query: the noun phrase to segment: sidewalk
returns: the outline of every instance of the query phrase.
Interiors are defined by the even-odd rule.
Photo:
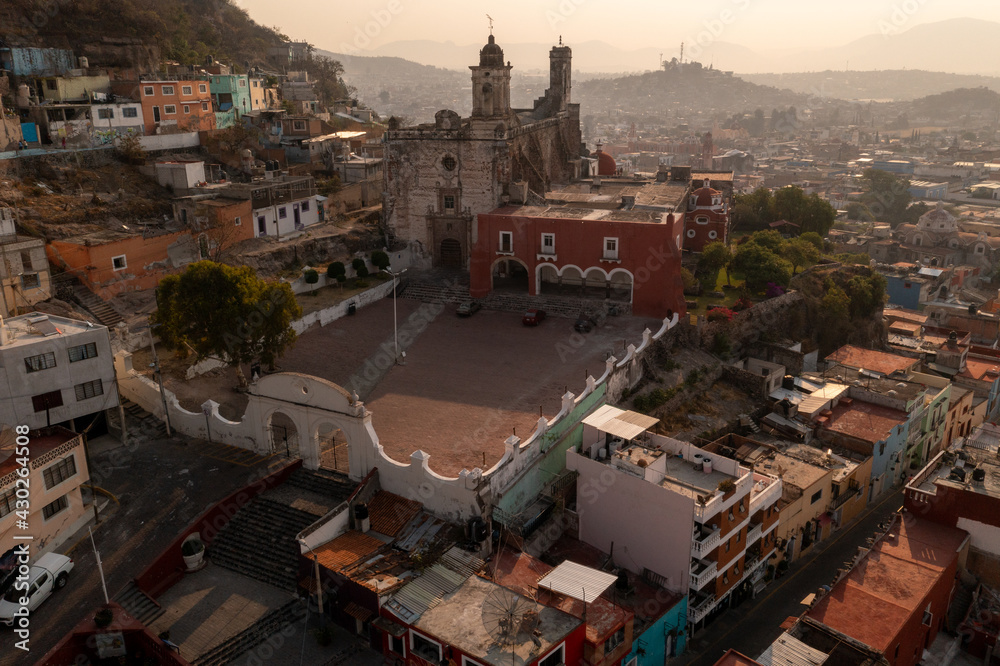
[[[701,666],[712,666],[730,647],[754,659],[783,632],[780,626],[787,618],[800,616],[808,607],[800,602],[823,584],[829,584],[843,563],[852,559],[858,550],[874,532],[878,524],[897,511],[902,505],[902,488],[898,488],[871,505],[850,524],[825,541],[818,543],[810,554],[794,563],[785,575],[766,588],[762,596],[745,602],[737,608],[730,609],[720,616],[710,625],[688,640],[687,653],[673,660],[670,664]]]

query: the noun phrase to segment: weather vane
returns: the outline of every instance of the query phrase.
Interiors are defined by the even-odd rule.
[[[488,14],[486,14],[487,17],[489,21],[489,27],[490,33],[492,36],[493,25],[493,21],[492,17]]]

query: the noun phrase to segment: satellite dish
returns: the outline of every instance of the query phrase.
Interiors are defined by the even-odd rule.
[[[510,651],[511,665],[516,665],[518,657],[515,651],[516,646],[528,640],[534,641],[536,646],[540,648],[540,643],[534,634],[539,624],[537,604],[529,598],[521,596],[506,588],[497,586],[489,593],[483,603],[481,613],[483,625],[491,637],[494,645],[502,652]]]

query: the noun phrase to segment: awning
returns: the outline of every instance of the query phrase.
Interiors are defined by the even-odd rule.
[[[826,526],[832,522],[831,516],[827,513],[822,513],[818,518],[819,524],[822,526]]]
[[[398,637],[405,635],[407,628],[385,617],[381,616],[372,621],[372,625],[381,630],[393,636]]]
[[[349,602],[343,611],[348,615],[362,622],[366,622],[374,616],[373,612],[353,602]]]
[[[619,437],[625,440],[632,440],[659,422],[659,419],[634,412],[622,410],[610,405],[605,405],[583,420],[584,424],[594,427],[600,431]]]
[[[586,602],[593,602],[618,579],[615,575],[572,562],[567,560],[552,570],[538,582],[538,588],[542,588]]]

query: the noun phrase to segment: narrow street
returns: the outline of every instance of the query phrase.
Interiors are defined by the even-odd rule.
[[[745,602],[737,608],[731,609],[689,640],[686,654],[670,663],[688,666],[712,666],[730,647],[754,659],[783,632],[780,625],[790,616],[799,616],[806,608],[800,601],[823,585],[831,583],[837,570],[854,556],[857,550],[876,529],[878,525],[902,506],[902,488],[878,500],[877,504],[866,509],[858,520],[817,547],[804,558],[793,564],[784,576],[769,585],[758,599]]]

